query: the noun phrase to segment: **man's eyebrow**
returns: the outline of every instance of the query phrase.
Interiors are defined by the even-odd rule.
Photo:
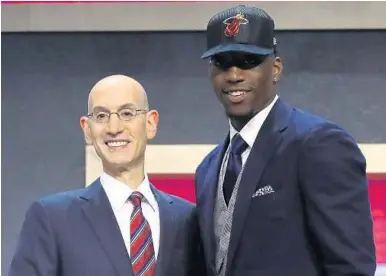
[[[119,107],[118,110],[127,109],[125,108],[134,109],[138,108],[135,106],[137,105],[135,105],[131,103],[126,103],[128,104],[124,104]]]
[[[102,111],[109,112],[109,109],[105,107],[101,106],[96,106],[92,108],[91,113],[93,112],[97,112]]]
[[[117,111],[121,111],[119,110],[130,108],[130,109],[134,109],[138,108],[133,104],[131,103],[127,103],[125,104],[124,104],[120,106],[119,106]],[[111,111],[107,108],[102,106],[95,106],[92,110],[92,112],[101,111],[109,112]]]

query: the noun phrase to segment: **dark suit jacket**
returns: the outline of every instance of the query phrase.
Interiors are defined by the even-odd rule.
[[[340,276],[374,276],[376,266],[372,219],[370,211],[365,159],[353,138],[338,126],[325,120],[291,107],[279,99],[275,104],[256,139],[246,164],[235,206],[230,244],[228,253],[227,276],[312,276],[317,275]],[[215,275],[214,261],[215,251],[213,228],[213,212],[220,165],[229,140],[229,133],[227,138],[205,157],[196,172],[196,190],[199,219],[207,265],[208,275]],[[275,192],[251,198],[256,190],[269,185]]]
[[[32,204],[27,213],[22,229],[16,252],[13,258],[9,274],[11,276],[103,276],[128,276],[133,275],[130,258],[128,254],[111,206],[98,178],[92,185],[84,189],[62,193],[44,198]],[[197,252],[199,245],[199,234],[196,210],[194,205],[182,199],[163,193],[152,186],[152,190],[159,205],[160,219],[160,246],[156,266],[156,276],[174,276],[195,275],[201,273],[200,269],[199,252]]]

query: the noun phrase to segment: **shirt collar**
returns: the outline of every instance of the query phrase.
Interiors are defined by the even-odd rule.
[[[113,209],[119,211],[124,205],[127,201],[130,196],[134,191],[133,189],[126,184],[116,179],[104,172],[103,172],[100,179],[102,186],[105,191],[108,198]],[[140,192],[144,196],[144,200],[152,207],[153,211],[157,210],[158,206],[157,202],[151,189],[147,174],[146,173],[144,179],[138,187],[136,191]]]
[[[266,107],[258,113],[241,129],[240,134],[240,135],[248,145],[251,149],[257,136],[262,126],[273,106],[278,99],[278,95],[276,95],[273,101]],[[234,128],[229,119],[230,133],[230,142],[234,136],[238,133],[236,129]]]

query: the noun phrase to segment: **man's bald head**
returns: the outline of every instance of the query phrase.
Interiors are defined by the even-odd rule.
[[[104,171],[110,175],[115,177],[121,181],[135,185],[142,182],[144,175],[144,161],[147,142],[155,137],[157,130],[159,115],[156,110],[149,110],[146,93],[142,85],[137,81],[130,77],[122,75],[113,75],[102,79],[96,83],[89,93],[88,108],[88,115],[80,117],[80,124],[84,133],[87,145],[93,145],[97,155],[101,158]],[[127,178],[122,177],[126,174]]]
[[[146,91],[140,83],[134,79],[128,76],[122,75],[112,75],[102,79],[95,84],[91,90],[89,94],[88,103],[88,112],[91,112],[94,105],[98,99],[107,97],[111,99],[114,97],[117,99],[125,94],[133,100],[133,104],[137,105],[138,108],[145,109],[149,108]]]

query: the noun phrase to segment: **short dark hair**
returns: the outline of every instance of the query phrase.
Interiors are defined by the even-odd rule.
[[[279,54],[278,50],[276,45],[274,45],[274,47],[273,51],[274,49],[273,53],[276,58]]]

